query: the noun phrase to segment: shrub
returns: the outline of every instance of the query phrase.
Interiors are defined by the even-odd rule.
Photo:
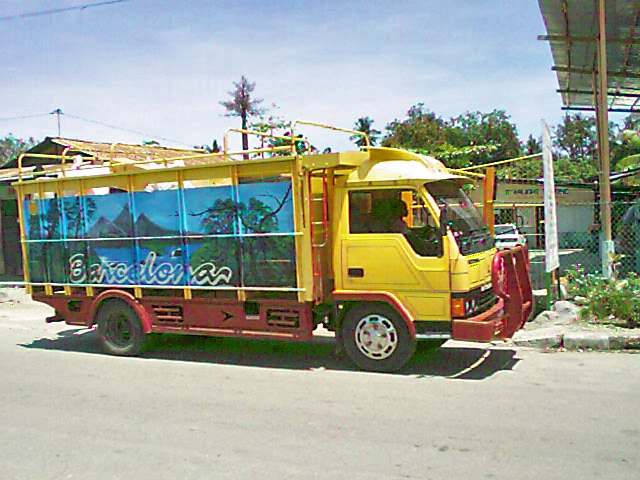
[[[591,318],[598,322],[608,322],[613,318],[631,328],[640,326],[640,279],[636,273],[631,273],[623,280],[618,280],[615,275],[611,278],[606,278],[593,274],[586,274],[583,268],[576,266],[566,271],[567,285],[567,292],[570,297],[581,296],[586,298],[586,303],[581,312],[581,316],[586,319]]]

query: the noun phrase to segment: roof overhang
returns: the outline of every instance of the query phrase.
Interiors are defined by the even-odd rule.
[[[596,106],[596,77],[598,73],[598,61],[599,23],[598,18],[599,0],[538,0],[547,33],[538,39],[549,41],[554,63],[553,69],[557,74],[559,89],[565,110],[594,110]],[[605,0],[606,20],[607,107],[610,112],[640,112],[640,39],[638,23],[640,14],[640,0]]]

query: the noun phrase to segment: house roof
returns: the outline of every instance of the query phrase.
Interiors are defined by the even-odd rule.
[[[549,41],[559,85],[558,91],[561,95],[564,109],[583,110],[591,110],[595,108],[594,80],[598,64],[597,57],[598,29],[598,0],[539,0],[539,4],[548,35],[540,36],[539,39]],[[606,22],[607,91],[609,111],[620,112],[640,112],[640,29],[639,25],[640,9],[640,0],[605,0]]]
[[[75,156],[79,155],[92,164],[101,164],[106,162],[121,161],[127,162],[160,161],[185,157],[200,156],[196,158],[188,158],[183,160],[185,165],[196,165],[220,161],[219,157],[208,155],[206,151],[197,148],[189,149],[183,149],[150,145],[142,145],[119,143],[106,143],[54,137],[48,137],[40,143],[27,151],[23,161],[23,166],[29,166],[53,163],[51,159],[45,158],[29,157],[30,154],[61,155],[67,149],[65,156],[70,159]],[[11,167],[17,167],[17,160],[14,165],[7,165]]]

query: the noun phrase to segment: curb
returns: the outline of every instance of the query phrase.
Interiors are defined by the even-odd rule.
[[[568,331],[559,327],[550,327],[533,330],[522,330],[516,333],[512,339],[512,343],[517,346],[530,347],[544,349],[563,348],[567,350],[625,350],[640,349],[640,334],[638,330],[627,332],[614,331],[610,332],[606,331],[578,330]]]

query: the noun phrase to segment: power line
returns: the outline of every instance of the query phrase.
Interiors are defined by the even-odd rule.
[[[47,116],[51,113],[41,113],[39,114],[27,115],[12,117],[8,117],[0,118],[0,121],[10,121],[24,119],[34,118],[43,116]]]
[[[0,21],[6,21],[22,19],[33,17],[62,13],[75,10],[82,10],[90,8],[109,5],[113,4],[126,2],[132,0],[111,0],[102,2],[81,5],[48,10],[40,11],[8,16],[0,17]]]
[[[165,138],[145,132],[124,128],[102,122],[81,117],[63,112],[61,109],[56,109],[51,112],[38,114],[9,117],[0,118],[0,121],[10,121],[24,119],[34,118],[53,115],[57,115],[58,121],[58,136],[60,136],[60,117],[64,116],[88,123],[97,125],[125,132],[143,136],[147,138],[151,138],[186,146],[192,147],[192,145],[178,140]]]
[[[104,123],[99,121],[88,119],[67,113],[61,112],[62,115],[82,121],[117,130],[125,132],[140,135],[149,138],[153,138],[186,146],[192,147],[193,145],[173,139],[164,138],[156,135],[135,130],[128,129]]]

